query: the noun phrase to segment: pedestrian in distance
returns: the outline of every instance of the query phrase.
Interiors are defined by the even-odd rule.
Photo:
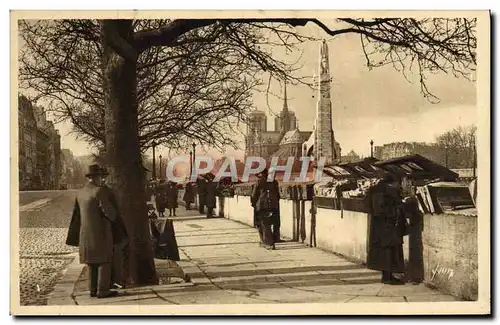
[[[269,175],[273,175],[272,178],[273,187],[278,189],[276,192],[276,197],[278,202],[276,206],[278,206],[276,208],[272,208],[271,210],[272,214],[272,230],[275,244],[281,241],[280,234],[280,208],[279,210],[280,204],[279,205],[280,197],[279,184],[276,179],[275,170],[274,168],[270,168],[268,173]]]
[[[205,213],[205,208],[206,200],[205,195],[206,197],[206,188],[205,190],[206,184],[206,180],[203,176],[198,177],[196,181],[197,188],[198,194],[198,205],[200,215]]]
[[[166,206],[166,192],[167,190],[165,180],[160,180],[159,184],[156,186],[155,191],[155,201],[157,212],[158,210],[159,217],[164,217],[164,214]]]
[[[166,208],[169,209],[169,216],[176,216],[176,209],[178,206],[178,190],[177,185],[176,183],[172,181],[173,182],[169,182],[166,192]]]
[[[190,210],[191,208],[191,204],[194,203],[194,191],[193,184],[190,182],[188,182],[185,186],[185,190],[184,192],[183,199],[185,203],[186,210]]]
[[[102,180],[102,171],[99,165],[95,164],[89,166],[88,171],[86,174],[87,182],[83,188],[78,191],[74,206],[72,220],[68,234],[67,242],[71,244],[78,240],[80,263],[87,264],[89,271],[89,281],[90,297],[105,298],[116,296],[118,292],[110,290],[112,273],[113,251],[113,240],[112,225],[117,216],[117,211],[110,199],[109,192],[101,186]],[[78,239],[74,238],[76,233],[75,229],[78,229]]]
[[[204,175],[206,181],[205,182],[205,204],[207,208],[207,218],[213,218],[214,216],[214,209],[216,208],[217,194],[218,188],[217,183],[213,181],[215,177],[212,173],[208,173]]]

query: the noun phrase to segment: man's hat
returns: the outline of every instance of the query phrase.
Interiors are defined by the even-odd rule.
[[[108,173],[107,168],[103,167],[102,169],[101,167],[101,172],[102,176],[109,176],[109,171]]]
[[[102,171],[99,165],[97,164],[93,164],[88,167],[88,172],[85,176],[87,177],[99,175],[102,175]]]

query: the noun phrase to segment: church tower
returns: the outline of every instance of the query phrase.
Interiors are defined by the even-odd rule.
[[[316,117],[314,131],[314,145],[313,154],[316,160],[318,160],[324,156],[326,164],[334,162],[338,158],[337,155],[336,144],[332,124],[332,107],[330,95],[330,81],[329,60],[328,45],[324,39],[320,47],[319,74],[319,92]]]

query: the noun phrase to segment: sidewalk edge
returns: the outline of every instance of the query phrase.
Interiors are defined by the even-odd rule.
[[[65,272],[61,278],[57,283],[52,293],[50,294],[47,305],[51,306],[58,305],[75,305],[77,304],[73,298],[73,294],[75,285],[78,280],[85,265],[79,263],[78,252],[73,254],[73,261],[69,265]]]

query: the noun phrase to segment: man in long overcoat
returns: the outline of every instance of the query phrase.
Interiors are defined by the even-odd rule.
[[[279,209],[279,189],[277,181],[273,180],[268,180],[268,170],[266,169],[261,172],[259,179],[255,185],[251,197],[251,203],[257,214],[258,226],[259,234],[261,242],[267,249],[275,250],[275,238],[271,228],[275,219],[275,215]]]
[[[382,271],[382,283],[397,285],[405,283],[394,277],[392,273],[403,273],[405,270],[403,252],[403,240],[405,223],[406,219],[402,211],[402,198],[398,179],[392,175],[388,175],[378,184],[369,190],[368,195],[371,211],[371,216],[369,242],[367,262],[367,268],[374,270]]]
[[[178,191],[177,184],[174,182],[169,182],[168,186],[166,190],[166,208],[169,209],[169,216],[176,216],[176,209],[178,206]]]
[[[205,210],[206,198],[205,199],[206,193],[206,188],[205,190],[206,183],[206,179],[202,176],[201,176],[197,178],[196,182],[198,194],[198,200],[199,212],[200,214],[204,214]]]
[[[218,187],[217,183],[214,182],[214,178],[215,176],[211,173],[207,173],[209,174],[204,175],[206,180],[204,187],[205,191],[205,204],[207,208],[207,218],[211,218],[215,217],[213,212],[216,207]]]
[[[186,210],[190,210],[191,209],[191,205],[194,201],[194,193],[193,184],[190,182],[188,182],[185,187],[185,189],[183,197],[184,203],[185,201]]]
[[[74,213],[77,213],[80,217],[79,244],[80,262],[88,265],[89,269],[90,283],[90,295],[93,297],[104,298],[116,296],[117,292],[110,291],[113,254],[113,246],[112,223],[116,218],[117,212],[110,199],[107,191],[101,187],[102,175],[102,171],[99,165],[95,164],[90,166],[86,175],[88,182],[83,188],[78,191],[75,202]]]
[[[117,212],[116,219],[112,224],[113,246],[114,244],[113,251],[112,276],[112,287],[117,288],[121,288],[123,285],[123,281],[122,277],[124,253],[125,248],[128,242],[128,236],[126,228],[123,220],[119,212],[119,208],[118,201],[112,189],[108,186],[106,182],[106,178],[109,174],[106,168],[102,168],[102,173],[103,177],[102,184],[103,189],[107,191],[110,200]]]

